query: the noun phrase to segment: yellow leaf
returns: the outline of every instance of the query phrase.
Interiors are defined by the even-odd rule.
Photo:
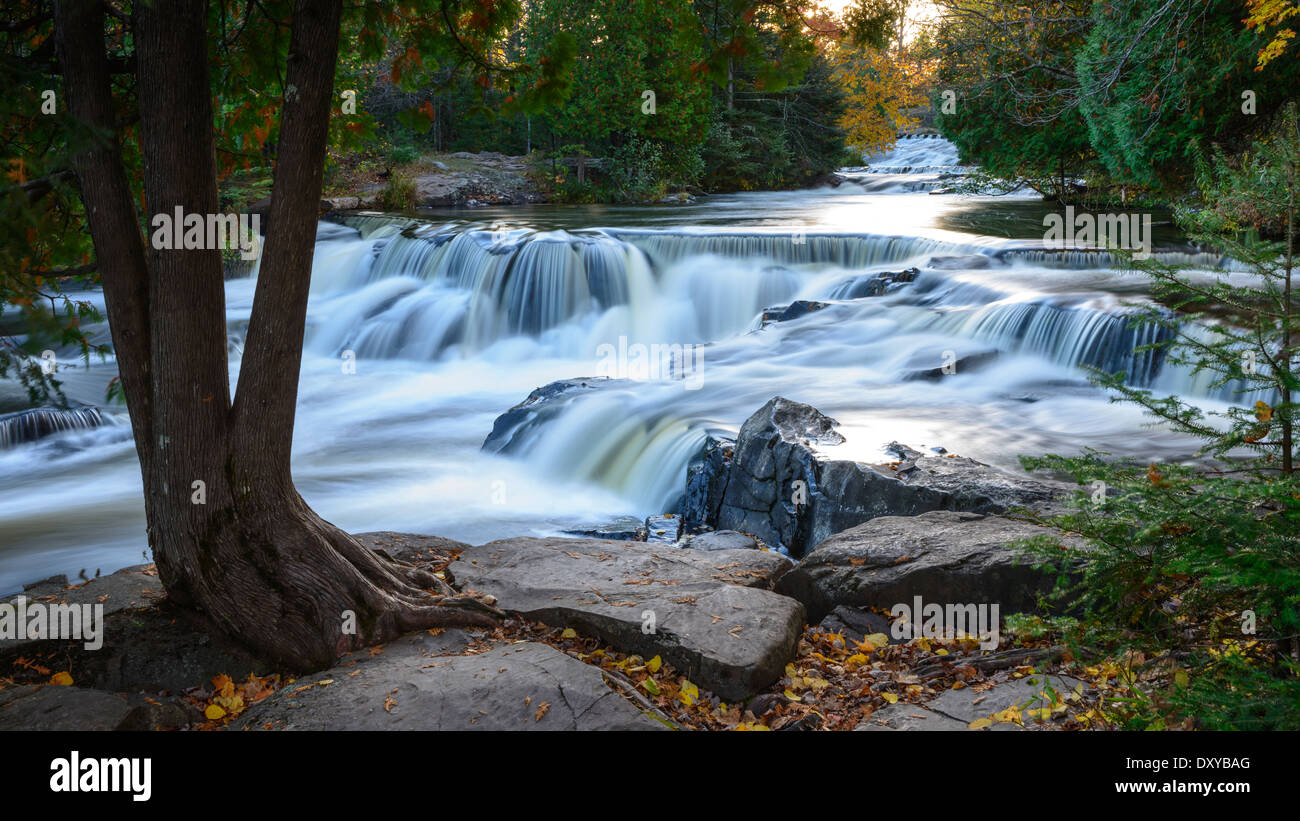
[[[771,731],[771,728],[758,722],[743,722],[732,728],[732,731]]]
[[[653,658],[646,662],[647,669],[652,673],[658,673],[662,664],[662,661],[659,655],[655,655]]]
[[[994,722],[989,718],[980,718],[973,721],[968,724],[968,728],[972,730],[977,730],[992,726]]]
[[[71,676],[67,671],[55,673],[51,678],[50,683],[52,684],[64,686],[69,686],[73,684],[73,680]]]
[[[211,704],[205,709],[204,714],[207,719],[214,721],[219,720],[226,715],[226,711],[221,707],[215,704]]]
[[[641,682],[641,686],[652,695],[660,695],[661,691],[659,687],[652,678],[648,677]]]
[[[803,700],[789,689],[786,689],[783,694],[784,696],[792,701],[800,702]]]
[[[692,683],[687,679],[683,679],[679,693],[679,697],[687,706],[691,706],[699,699],[699,692],[697,686]]]

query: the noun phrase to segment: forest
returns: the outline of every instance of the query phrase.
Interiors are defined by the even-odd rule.
[[[946,731],[963,752],[992,750],[989,731],[1050,732],[1052,751],[1074,757],[1079,733],[1110,734],[1143,762],[1179,755],[1182,732],[1300,730],[1300,480],[1296,437],[1300,312],[1295,280],[1300,208],[1300,2],[1261,0],[13,0],[0,16],[0,546],[0,730]],[[1244,760],[1222,746],[1155,792],[1264,792],[1265,774],[1208,772]],[[1121,793],[1120,780],[1166,778],[1112,755],[1081,791]],[[53,763],[53,792],[87,788],[72,757]],[[176,749],[204,755],[199,733],[167,733]]]

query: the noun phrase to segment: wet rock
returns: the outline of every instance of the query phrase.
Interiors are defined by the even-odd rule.
[[[664,514],[648,517],[645,522],[646,541],[650,543],[665,544],[676,544],[682,537],[682,522],[680,517],[674,514]]]
[[[607,377],[590,377],[555,381],[534,390],[524,400],[501,415],[494,422],[493,428],[481,447],[485,451],[507,454],[517,451],[528,439],[527,433],[549,420],[561,414],[575,396],[606,387],[613,381]]]
[[[876,518],[827,538],[778,581],[777,590],[803,602],[813,623],[832,612],[841,613],[840,607],[872,607],[888,610],[900,603],[910,604],[915,596],[934,603],[998,604],[1002,615],[1036,608],[1038,595],[1052,590],[1054,575],[1033,569],[1030,562],[1006,545],[1014,540],[1058,534],[1051,529],[994,515],[943,510],[912,516],[888,516]],[[1061,535],[1065,543],[1082,545],[1077,539]]]
[[[647,541],[647,529],[645,521],[632,517],[620,517],[606,524],[590,528],[564,531],[566,535],[582,538],[588,538],[619,541]]]
[[[936,380],[949,376],[974,372],[995,362],[1001,354],[995,349],[961,351],[919,351],[904,364],[901,378],[908,381],[921,380]]]
[[[685,528],[689,532],[699,532],[717,521],[724,499],[734,451],[735,440],[711,433],[700,449],[688,462],[686,488],[681,508]]]
[[[785,322],[794,320],[829,307],[830,303],[820,301],[798,300],[785,306],[778,306],[766,309],[762,313],[760,321],[763,327],[776,322]]]
[[[934,510],[958,510],[999,514],[1015,507],[1048,506],[1073,488],[1060,482],[1039,481],[1007,473],[970,459],[947,456],[920,456],[902,465],[874,465],[832,458],[843,437],[834,429],[839,423],[809,406],[776,396],[744,423],[727,460],[705,451],[688,471],[688,519],[714,527],[751,533],[770,546],[782,545],[799,557],[833,534],[880,516],[914,515]],[[715,494],[722,497],[716,509],[711,506]]]
[[[756,693],[779,678],[793,654],[805,621],[801,604],[767,589],[791,566],[788,560],[774,553],[754,550],[702,552],[645,544],[591,540],[518,538],[499,541],[466,550],[447,570],[458,587],[495,595],[499,607],[533,619],[594,635],[624,651],[648,657],[660,655],[696,683],[729,701]]]
[[[706,551],[758,549],[759,545],[752,536],[734,531],[724,530],[700,534],[691,538],[687,546],[692,549]]]

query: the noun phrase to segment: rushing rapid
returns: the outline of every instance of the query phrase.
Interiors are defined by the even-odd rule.
[[[670,510],[683,490],[686,464],[711,430],[732,431],[774,394],[809,403],[838,419],[857,459],[879,460],[888,441],[940,447],[1015,470],[1018,455],[1098,449],[1152,459],[1189,458],[1195,445],[1158,428],[1088,384],[1085,367],[1126,372],[1134,383],[1221,403],[1232,394],[1134,347],[1161,340],[1164,330],[1130,323],[1128,303],[1144,300],[1142,280],[1100,249],[1043,247],[1041,202],[932,194],[964,172],[946,140],[904,139],[895,152],[844,172],[840,186],[807,191],[714,196],[691,204],[620,208],[547,206],[406,216],[362,214],[320,224],[316,249],[295,436],[294,478],[306,499],[327,518],[346,529],[424,531],[476,543],[510,535],[547,534]],[[0,384],[0,488],[0,593],[53,573],[112,569],[144,560],[146,547],[139,475],[124,411],[103,398],[115,367],[111,361],[59,371],[75,409],[28,410],[15,387]],[[504,453],[481,449],[495,419],[541,385],[565,378],[616,376],[566,400],[561,410],[528,426]],[[693,366],[655,379],[610,366],[611,352],[656,344],[693,351]],[[256,279],[256,268],[226,282],[232,385],[236,380]],[[1183,246],[1165,225],[1156,252],[1164,259],[1222,271],[1228,261]],[[769,308],[807,301],[782,321]]]

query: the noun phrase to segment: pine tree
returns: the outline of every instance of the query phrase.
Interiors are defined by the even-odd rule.
[[[1300,479],[1295,462],[1296,375],[1300,317],[1294,285],[1297,211],[1300,206],[1300,118],[1294,106],[1284,111],[1271,133],[1234,162],[1217,151],[1198,167],[1203,205],[1179,212],[1179,220],[1191,239],[1213,245],[1235,261],[1231,270],[1209,275],[1149,260],[1132,262],[1152,279],[1154,304],[1134,313],[1134,323],[1153,323],[1165,329],[1162,341],[1145,347],[1164,358],[1165,367],[1184,367],[1205,377],[1203,386],[1229,404],[1225,410],[1207,410],[1184,396],[1158,396],[1148,388],[1128,384],[1126,374],[1096,373],[1094,382],[1114,392],[1113,401],[1137,403],[1162,424],[1204,442],[1197,464],[1141,464],[1090,451],[1082,456],[1023,459],[1026,468],[1065,471],[1089,488],[1075,498],[1070,512],[1047,521],[1089,540],[1088,550],[1070,549],[1047,537],[1022,544],[1060,570],[1065,606],[1084,617],[1076,638],[1114,653],[1141,654],[1154,696],[1125,720],[1133,726],[1163,726],[1167,716],[1192,717],[1204,726],[1226,728],[1300,727]]]

